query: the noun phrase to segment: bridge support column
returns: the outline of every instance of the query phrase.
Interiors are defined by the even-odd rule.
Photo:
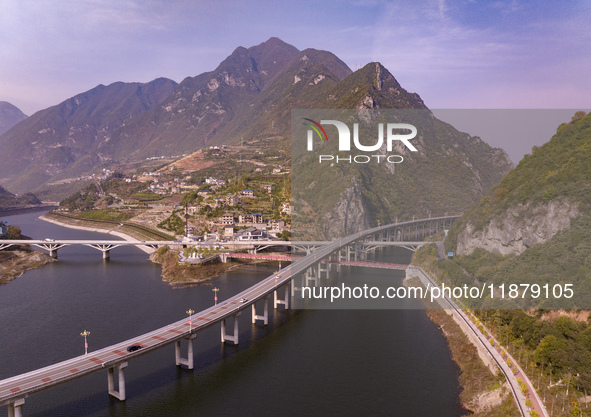
[[[238,317],[240,313],[234,315],[234,331],[233,335],[230,335],[226,334],[226,319],[223,319],[221,323],[221,341],[222,343],[226,343],[227,341],[231,341],[235,345],[237,345],[239,341],[238,322]]]
[[[228,261],[228,257],[226,253],[221,253],[219,256],[222,263],[227,263]]]
[[[305,277],[305,273],[306,275],[305,271],[304,273],[299,275],[300,279],[300,287],[297,287],[296,284],[296,280],[295,282],[296,277],[293,277],[292,279],[291,290],[291,296],[293,297],[295,296],[295,292],[302,289],[304,287]]]
[[[25,403],[25,399],[21,398],[8,405],[8,417],[21,417],[23,416],[22,411],[22,407]]]
[[[182,358],[181,353],[181,340],[178,340],[175,344],[175,361],[177,366],[185,365],[190,371],[194,368],[193,347],[193,341],[196,337],[196,334],[192,334],[186,338],[188,344],[187,351],[187,358]]]
[[[342,255],[343,248],[340,248],[337,253],[337,259],[336,270],[338,274],[341,270],[341,266],[340,263],[343,258],[343,253]]]
[[[57,249],[50,249],[49,251],[49,255],[54,259],[58,259],[58,253]]]
[[[103,259],[110,259],[110,250],[104,250],[103,253]]]
[[[322,278],[322,274],[323,272],[326,274],[325,277],[328,281],[329,277],[330,265],[330,257],[329,255],[325,261],[321,260],[318,265],[318,278]],[[322,267],[323,262],[325,264],[325,268]]]
[[[313,281],[314,282],[314,286],[318,286],[319,277],[319,273],[318,269],[319,267],[319,263],[317,267],[313,266],[306,270],[304,274],[304,276],[305,286],[309,286],[309,281]]]
[[[291,281],[288,281],[288,283],[284,285],[284,299],[282,300],[278,298],[278,290],[277,288],[274,292],[274,309],[277,309],[279,304],[283,304],[285,309],[289,309],[289,286],[291,285]]]
[[[115,367],[108,368],[108,394],[122,401],[126,401],[125,382],[125,378],[124,369],[128,366],[128,362],[124,362],[116,366],[118,370],[118,392],[115,388],[114,379],[114,373]]]
[[[263,320],[264,325],[268,325],[268,296],[267,296],[263,298],[264,306],[264,311],[263,315],[257,315],[256,312],[256,303],[251,304],[252,310],[252,323],[255,324],[257,320]]]

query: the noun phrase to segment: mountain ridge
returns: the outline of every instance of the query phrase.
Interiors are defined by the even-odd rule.
[[[12,104],[8,102],[4,101],[0,101],[0,135],[1,135],[20,122],[28,117],[18,108]]]

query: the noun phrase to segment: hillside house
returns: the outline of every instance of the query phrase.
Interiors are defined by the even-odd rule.
[[[267,238],[267,234],[266,231],[259,229],[252,228],[248,228],[240,232],[239,237],[238,235],[238,240],[246,241],[251,240],[259,240]]]
[[[234,217],[232,213],[226,213],[220,217],[220,223],[223,225],[234,225]]]
[[[233,194],[228,194],[226,197],[226,205],[231,206],[235,206],[239,204],[239,200],[237,196]]]
[[[250,214],[240,214],[239,217],[239,223],[244,224],[249,224],[253,223],[253,216]]]

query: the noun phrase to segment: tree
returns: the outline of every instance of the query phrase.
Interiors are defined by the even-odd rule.
[[[0,238],[5,239],[13,240],[17,240],[22,238],[21,231],[20,227],[11,225],[8,225],[8,230],[6,234],[0,237]]]

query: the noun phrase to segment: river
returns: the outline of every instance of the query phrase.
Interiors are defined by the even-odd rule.
[[[249,310],[240,316],[240,345],[221,345],[219,325],[200,332],[195,341],[195,369],[191,371],[175,367],[173,344],[130,361],[126,373],[127,401],[121,402],[107,395],[107,371],[100,372],[28,397],[23,407],[25,417],[40,416],[186,417],[201,416],[367,416],[460,416],[463,411],[459,402],[458,368],[452,360],[445,338],[422,310],[294,310],[274,312],[271,305],[269,326],[251,325]],[[75,246],[59,249],[59,261],[31,271],[0,288],[0,380],[82,354],[85,346],[80,332],[88,330],[89,351],[128,339],[185,317],[188,309],[198,311],[213,305],[214,286],[220,289],[217,296],[222,300],[252,285],[275,270],[277,265],[256,265],[225,273],[208,283],[190,287],[174,288],[161,281],[159,266],[147,261],[147,254],[136,248],[123,247],[112,250],[110,261],[103,261],[101,252],[91,248]],[[116,240],[113,236],[64,228],[38,219],[39,212],[1,218],[21,227],[24,234],[33,238],[102,239]],[[367,274],[388,274],[383,270],[368,270]],[[0,415],[7,415],[6,407],[0,407]]]

